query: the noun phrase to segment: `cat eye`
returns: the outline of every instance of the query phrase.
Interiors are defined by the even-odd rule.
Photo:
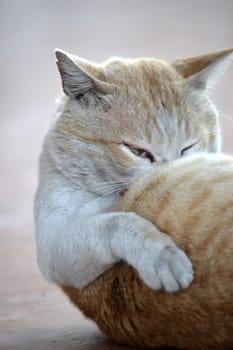
[[[190,149],[194,147],[199,141],[196,141],[196,142],[188,146],[181,150],[181,155],[182,157],[185,153],[186,152]]]
[[[142,158],[146,158],[150,160],[151,162],[155,162],[155,159],[153,155],[148,151],[144,149],[135,147],[126,143],[123,143],[131,152],[137,156]]]

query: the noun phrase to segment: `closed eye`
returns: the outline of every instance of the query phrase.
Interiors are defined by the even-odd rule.
[[[123,143],[123,145],[127,147],[132,153],[139,157],[148,159],[152,162],[155,162],[155,159],[151,152],[148,151],[148,150],[141,148],[136,147],[128,144],[127,143]]]
[[[186,147],[181,150],[181,156],[182,156],[189,150],[195,146],[199,141],[200,140],[197,141],[194,143]]]

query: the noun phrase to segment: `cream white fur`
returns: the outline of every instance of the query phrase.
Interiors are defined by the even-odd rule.
[[[197,145],[187,151],[187,154],[202,151],[216,152],[218,148],[219,139],[217,113],[214,107],[204,94],[187,85],[185,97],[181,102],[182,108],[178,111],[171,102],[170,108],[164,108],[156,94],[152,96],[145,87],[144,96],[149,104],[146,112],[137,101],[137,89],[141,90],[137,74],[129,94],[127,83],[124,83],[124,69],[129,73],[131,68],[140,73],[140,60],[125,63],[123,59],[118,62],[111,61],[102,66],[101,74],[109,74],[110,80],[119,75],[120,89],[111,88],[105,97],[104,92],[109,84],[101,86],[101,81],[92,77],[97,68],[89,64],[92,70],[91,85],[85,67],[85,81],[76,82],[80,85],[76,90],[74,76],[79,79],[84,73],[74,66],[70,58],[65,57],[65,53],[57,53],[59,70],[62,76],[64,92],[74,94],[77,90],[80,95],[98,86],[101,92],[98,97],[101,102],[97,105],[93,91],[90,95],[89,110],[85,109],[86,100],[79,104],[74,96],[62,98],[56,117],[52,121],[44,142],[40,163],[39,183],[35,203],[35,214],[38,264],[43,274],[48,280],[58,284],[69,285],[80,288],[85,286],[118,261],[124,260],[135,268],[144,282],[149,286],[156,289],[163,288],[167,291],[173,292],[188,287],[193,279],[192,265],[185,253],[178,248],[169,236],[161,232],[148,221],[132,213],[115,212],[114,208],[118,203],[120,196],[135,179],[166,161],[171,161],[180,157],[182,149],[197,141]],[[139,159],[121,144],[130,134],[131,124],[124,115],[131,114],[135,129],[133,137],[138,146],[148,148],[157,160],[156,164],[151,164],[148,159]],[[112,148],[98,142],[92,144],[89,140],[93,133],[97,138],[104,134],[107,143],[115,137]],[[147,142],[145,117],[150,114],[151,143]],[[174,86],[178,87],[182,78],[169,68],[174,76]],[[189,112],[201,121],[194,125],[188,116]],[[208,125],[212,127],[212,143],[208,145]],[[114,152],[121,155],[122,162],[114,163]],[[155,109],[154,98],[157,98],[156,123],[154,119]],[[187,126],[192,137],[187,139],[186,130]],[[159,60],[158,67],[165,67]],[[73,73],[72,82],[68,79]],[[111,101],[111,110],[107,109]],[[140,81],[144,82],[143,74]],[[153,68],[157,62],[152,62]],[[123,121],[124,127],[120,128]]]
[[[156,227],[146,220],[132,213],[120,213],[112,211],[120,199],[119,193],[104,197],[94,195],[69,181],[54,168],[47,151],[46,141],[40,162],[40,183],[36,197],[35,210],[38,264],[45,278],[58,284],[70,285],[79,288],[83,287],[89,283],[117,262],[123,260],[134,266],[145,283],[151,287],[157,289],[163,288],[167,291],[177,291],[181,288],[187,288],[193,279],[192,266],[185,253],[176,246],[170,237],[160,232]]]

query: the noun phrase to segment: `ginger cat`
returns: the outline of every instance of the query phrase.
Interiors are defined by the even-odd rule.
[[[51,122],[44,142],[40,160],[39,184],[35,202],[35,214],[38,262],[43,275],[49,280],[58,284],[81,288],[87,285],[115,264],[122,260],[134,267],[145,284],[156,290],[163,289],[169,292],[178,291],[189,287],[193,279],[192,265],[186,253],[176,245],[170,234],[166,234],[148,220],[132,212],[113,211],[122,195],[137,178],[159,167],[163,163],[200,151],[215,152],[219,149],[219,134],[218,114],[207,93],[208,87],[218,74],[222,72],[231,60],[233,49],[189,59],[178,60],[170,64],[156,59],[112,59],[102,64],[95,64],[60,51],[56,51],[57,63],[65,94],[60,103],[56,116]]]
[[[201,350],[217,349],[221,350],[233,348],[233,158],[218,154],[212,155],[208,153],[186,157],[163,166],[137,180],[129,189],[119,204],[117,209],[135,213],[156,225],[159,229],[172,237],[178,246],[186,252],[193,263],[195,274],[195,280],[187,290],[177,293],[167,293],[163,291],[154,291],[144,284],[135,270],[124,262],[119,263],[86,287],[79,290],[71,287],[63,287],[64,291],[77,306],[89,317],[96,321],[101,330],[118,342],[131,345],[151,348],[158,347],[175,347],[184,349]],[[167,259],[165,250],[161,258],[166,261],[165,266],[161,260],[164,270],[169,271],[172,260]],[[173,252],[173,247],[167,247],[168,256]],[[138,263],[144,264],[143,257],[138,256]],[[160,269],[158,265],[154,267]]]
[[[60,51],[56,52],[58,66],[65,94],[61,101],[55,118],[51,122],[44,143],[40,159],[39,183],[35,203],[35,214],[38,262],[43,275],[49,280],[55,283],[80,288],[85,286],[119,261],[124,260],[135,268],[144,282],[153,289],[160,289],[162,285],[166,291],[175,291],[187,288],[193,280],[193,272],[191,262],[184,252],[177,246],[169,235],[165,234],[147,220],[134,213],[111,212],[129,186],[138,177],[156,168],[163,163],[190,154],[202,151],[215,152],[219,149],[219,133],[218,114],[206,91],[212,80],[223,71],[231,60],[231,49],[190,59],[178,60],[170,64],[157,59],[112,59],[102,64],[95,64]],[[168,270],[164,268],[171,259],[175,268]],[[143,257],[144,264],[138,264]]]

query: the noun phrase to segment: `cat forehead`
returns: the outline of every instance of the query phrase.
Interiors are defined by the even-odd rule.
[[[150,105],[160,107],[162,105],[167,108],[180,105],[181,102],[189,91],[186,87],[185,81],[170,64],[162,60],[146,58],[140,59],[111,59],[105,63],[105,72],[107,81],[114,84],[118,87],[118,96],[121,96],[124,101],[135,106],[142,103],[144,108],[149,108]]]
[[[181,80],[181,76],[177,72],[172,66],[172,65],[165,61],[157,59],[151,58],[122,59],[120,58],[111,58],[103,64],[104,69],[107,77],[115,77],[127,79],[128,78],[143,79],[147,80],[150,79],[154,80],[162,77],[163,79],[172,80]]]

